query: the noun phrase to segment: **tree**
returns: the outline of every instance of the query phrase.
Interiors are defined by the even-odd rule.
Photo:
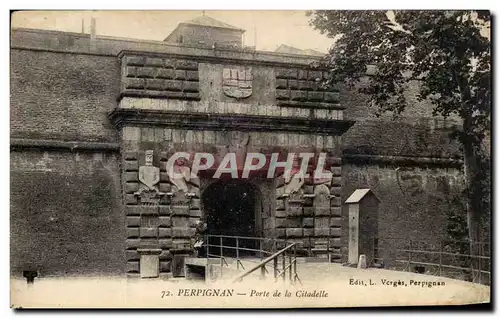
[[[488,11],[310,11],[310,25],[336,41],[321,64],[331,70],[330,76],[323,84],[328,87],[343,82],[350,88],[355,88],[367,96],[370,103],[375,106],[379,114],[387,111],[399,114],[411,107],[405,97],[404,91],[412,81],[419,81],[419,100],[426,100],[432,105],[434,116],[458,116],[462,124],[454,132],[453,137],[459,140],[463,153],[467,200],[467,217],[469,240],[474,243],[480,240],[481,215],[489,206],[489,182],[485,182],[485,160],[489,163],[489,152],[482,150],[483,139],[490,134],[491,106],[490,47],[490,15]],[[361,87],[355,85],[363,78],[367,79],[367,83]],[[373,74],[367,77],[367,68],[373,66]]]

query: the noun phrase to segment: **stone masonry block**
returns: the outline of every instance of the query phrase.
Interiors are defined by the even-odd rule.
[[[294,101],[305,101],[307,98],[307,92],[303,91],[291,91],[291,99]]]
[[[140,237],[143,238],[154,238],[158,236],[158,228],[154,228],[142,227],[140,229]]]
[[[176,69],[175,72],[175,79],[181,80],[185,80],[186,78],[186,71],[184,70],[180,70]]]
[[[286,100],[290,99],[290,91],[288,90],[281,89],[277,89],[276,92],[276,99],[281,100]]]
[[[160,205],[159,208],[159,214],[162,215],[171,215],[171,207],[169,206],[164,205]]]
[[[331,217],[330,220],[330,227],[341,227],[342,218],[340,217]]]
[[[162,250],[162,251],[159,257],[160,260],[171,260],[172,258],[172,253],[170,251],[166,250]]]
[[[137,227],[127,227],[126,230],[126,234],[127,238],[138,238],[139,236],[139,228]]]
[[[303,231],[303,236],[306,237],[310,237],[314,236],[314,228],[304,228]]]
[[[190,82],[187,81],[183,82],[183,92],[198,92],[199,90],[199,83],[197,82]]]
[[[302,237],[303,235],[303,229],[301,228],[287,228],[286,231],[286,236],[289,237]]]
[[[341,207],[331,207],[331,216],[341,216],[342,214]]]
[[[276,79],[276,88],[279,89],[286,89],[288,88],[287,81],[286,79]]]
[[[166,238],[168,239],[159,239],[158,244],[159,242],[159,247],[162,249],[172,249],[173,247],[173,240],[170,238]]]
[[[329,216],[330,214],[330,207],[315,207],[315,216]]]
[[[123,169],[126,171],[137,171],[138,169],[138,161],[136,160],[125,160],[123,163]]]
[[[339,101],[339,94],[335,92],[330,92],[326,91],[324,95],[324,101],[328,103],[338,103]]]
[[[138,78],[126,78],[124,81],[125,88],[128,89],[142,89],[145,87],[145,83],[144,79]]]
[[[127,194],[132,194],[138,191],[139,187],[139,184],[135,182],[128,182],[124,184],[124,192]]]
[[[177,238],[191,238],[195,233],[195,229],[193,228],[186,228],[182,227],[178,228],[179,227],[173,227],[172,230],[172,237]]]
[[[334,207],[338,207],[342,205],[341,198],[342,197],[332,197],[330,200],[330,206]]]
[[[150,57],[146,57],[145,61],[145,65],[151,66],[155,66],[162,67],[163,65],[163,60],[160,58]]]
[[[198,70],[198,63],[194,61],[186,60],[176,60],[175,63],[175,67],[176,69],[193,70]]]
[[[339,196],[342,194],[342,188],[338,186],[335,186],[330,188],[330,192],[332,195]]]
[[[144,65],[144,57],[138,56],[127,56],[125,59],[125,64],[128,65],[136,66],[140,66]]]
[[[314,236],[319,237],[328,237],[330,233],[330,228],[316,228],[318,227],[314,228]]]
[[[308,71],[306,70],[298,70],[298,74],[297,78],[300,80],[307,80],[308,78]]]
[[[297,71],[296,69],[280,68],[275,70],[276,78],[292,79],[296,79],[297,77]]]
[[[285,238],[286,236],[286,229],[284,228],[277,228],[276,231],[276,237],[279,238]]]
[[[167,193],[171,191],[171,185],[168,183],[163,182],[159,183],[159,191],[165,193]]]
[[[306,216],[311,216],[315,215],[315,208],[313,207],[304,207],[303,210],[303,215]]]
[[[170,209],[172,209],[172,215],[183,215],[188,216],[189,214],[189,206],[185,205],[187,206],[174,206]]]
[[[164,85],[165,85],[164,88],[165,90],[170,91],[178,92],[182,91],[182,86],[183,82],[179,80],[165,80]]]
[[[140,225],[140,217],[138,216],[127,216],[126,219],[126,225],[129,227],[139,227]]]
[[[123,158],[126,160],[137,160],[138,155],[137,152],[133,151],[127,151],[123,153]],[[136,138],[135,136],[134,138]]]
[[[125,182],[138,182],[138,172],[125,172],[124,174],[124,178]]]
[[[126,266],[127,273],[134,273],[139,272],[139,261],[128,261],[127,264],[127,268]]]
[[[331,228],[330,231],[330,236],[333,237],[341,237],[341,228]]]
[[[189,218],[187,217],[179,216],[175,216],[171,218],[172,220],[172,226],[175,227],[181,227],[185,228],[189,227]]]
[[[340,248],[341,246],[341,238],[332,238],[334,239],[330,239],[330,246],[333,248]]]
[[[190,203],[190,209],[200,209],[200,199],[192,199]]]
[[[341,167],[335,166],[333,167],[330,168],[330,169],[332,173],[333,176],[341,176]]]
[[[309,228],[314,227],[314,218],[308,217],[304,217],[302,221],[303,227]]]
[[[278,217],[286,217],[287,214],[285,210],[276,210],[275,212],[275,216]]]
[[[287,228],[297,228],[302,226],[302,223],[301,218],[287,218],[285,223]]]
[[[323,92],[315,91],[309,91],[307,97],[309,101],[319,101],[323,100]]]
[[[332,186],[341,186],[342,182],[341,177],[332,177]]]
[[[126,250],[126,257],[127,261],[135,261],[139,260],[140,256],[137,250]]]
[[[125,68],[124,72],[124,76],[129,77],[134,77],[136,76],[136,72],[137,68],[135,67],[131,67],[129,66]]]
[[[156,71],[155,77],[157,78],[164,79],[174,79],[175,77],[175,71],[172,69],[157,68]]]
[[[171,261],[160,261],[159,266],[159,271],[162,273],[166,273],[171,271]]]
[[[299,88],[299,81],[295,80],[288,80],[288,88],[292,90],[298,90]]]
[[[199,73],[196,69],[196,71],[186,71],[186,80],[191,81],[199,81]]]
[[[136,249],[138,248],[140,243],[140,239],[135,239],[135,238],[133,239],[126,239],[126,248],[129,249]]]
[[[169,227],[160,227],[158,228],[159,232],[158,234],[159,238],[168,238],[172,237],[172,229]]]
[[[133,194],[124,194],[123,198],[125,206],[126,205],[136,205],[138,201],[137,202],[137,197]]]
[[[151,90],[159,90],[157,91],[163,90],[164,82],[163,80],[159,79],[147,79],[146,82],[146,89]]]
[[[315,227],[318,228],[328,228],[330,226],[329,219],[328,217],[316,217],[315,220]]]
[[[201,218],[202,214],[202,211],[199,209],[195,209],[197,210],[190,210],[189,212],[189,216],[192,217]]]
[[[275,224],[276,228],[282,228],[286,227],[286,218],[276,218],[275,220]]]
[[[313,194],[314,192],[314,186],[310,185],[304,185],[303,187],[305,195],[306,194]]]
[[[276,200],[276,209],[279,210],[283,210],[285,209],[285,205],[284,200]]]
[[[127,216],[140,216],[141,214],[141,207],[137,205],[132,205],[134,206],[126,206],[125,208],[125,212]]]
[[[170,227],[172,224],[171,218],[167,216],[160,216],[159,219],[159,226],[164,227]]]
[[[287,212],[287,216],[301,216],[303,214],[303,210],[302,206],[290,206]]]
[[[155,69],[150,67],[141,67],[137,68],[137,77],[140,78],[154,78],[155,73]]]
[[[308,91],[312,90],[312,83],[308,81],[298,81],[298,89],[300,90],[304,90]],[[307,94],[308,98],[309,100],[310,98],[311,94]]]

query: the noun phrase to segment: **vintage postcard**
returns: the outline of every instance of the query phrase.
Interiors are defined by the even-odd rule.
[[[12,11],[10,46],[10,301],[12,308],[313,308],[490,304],[491,266],[491,145],[490,13],[486,11],[319,11]]]

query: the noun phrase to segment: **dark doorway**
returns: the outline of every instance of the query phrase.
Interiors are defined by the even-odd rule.
[[[230,180],[232,181],[218,181],[211,185],[204,191],[202,199],[204,211],[208,228],[208,234],[213,235],[240,236],[245,237],[261,237],[259,222],[260,218],[260,192],[254,185],[244,182]],[[238,246],[242,248],[254,249],[258,247],[258,241],[246,239],[238,239]],[[236,246],[236,239],[224,238],[223,245],[228,246]],[[234,256],[236,250],[232,249],[224,249],[223,254]],[[254,251],[245,251],[239,250],[240,256],[249,255],[255,255]],[[210,253],[219,255],[220,251],[212,247]],[[210,244],[220,245],[220,241],[210,240]]]

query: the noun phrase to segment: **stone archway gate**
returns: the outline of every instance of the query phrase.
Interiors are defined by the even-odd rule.
[[[305,182],[291,193],[286,188],[288,184],[279,178],[264,181],[261,189],[269,206],[268,216],[264,221],[264,236],[301,241],[306,245],[317,240],[328,240],[331,247],[341,249],[341,135],[355,123],[343,119],[343,107],[339,103],[339,91],[323,91],[317,82],[326,74],[324,70],[312,69],[309,65],[311,59],[274,54],[227,51],[198,50],[186,48],[184,54],[157,53],[124,51],[119,54],[121,65],[121,92],[118,105],[108,116],[121,135],[123,207],[126,230],[127,273],[132,276],[140,274],[145,277],[171,272],[173,256],[188,254],[196,223],[203,215],[200,206],[200,183],[206,182],[203,177],[177,181],[169,177],[164,164],[175,151],[208,152],[221,159],[227,152],[234,152],[240,157],[250,152],[268,153],[279,152],[285,154],[298,149],[326,153],[331,179],[317,184]]]

